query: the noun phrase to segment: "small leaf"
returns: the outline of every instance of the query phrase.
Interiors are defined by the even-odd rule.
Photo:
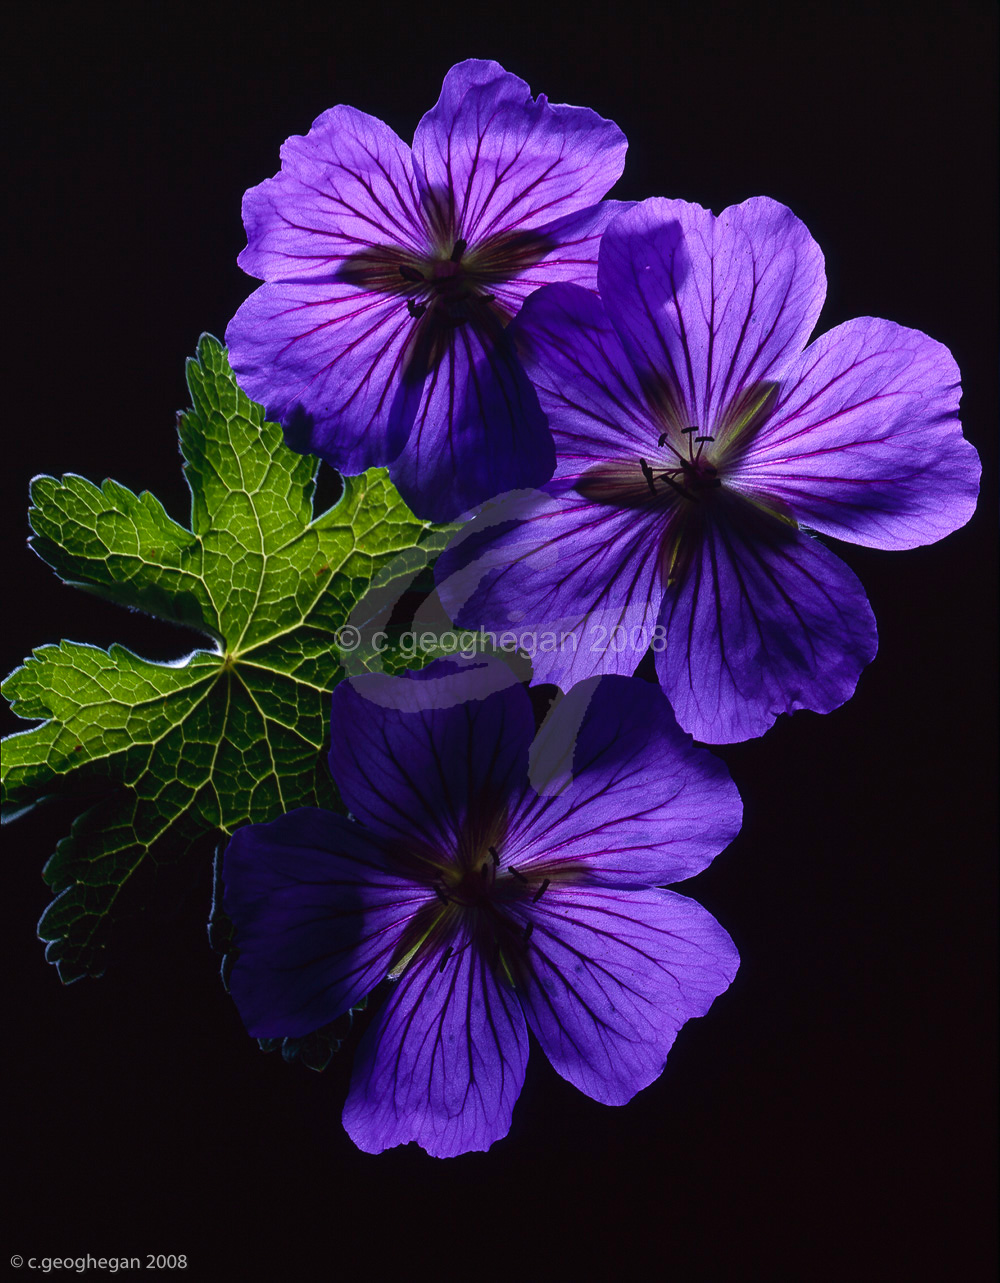
[[[351,1030],[355,1014],[364,1010],[367,1004],[367,998],[362,1001],[331,1023],[302,1037],[266,1038],[257,1040],[261,1050],[267,1053],[280,1049],[285,1063],[290,1064],[297,1063],[316,1072],[322,1072],[340,1049]]]

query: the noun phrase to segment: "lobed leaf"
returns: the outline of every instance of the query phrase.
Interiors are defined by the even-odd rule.
[[[420,559],[435,553],[449,533],[413,516],[380,468],[344,481],[342,496],[328,512],[312,515],[318,462],[286,448],[279,428],[239,389],[219,341],[204,335],[187,372],[193,408],[178,417],[180,446],[192,499],[190,530],[175,522],[151,494],[134,494],[110,479],[98,487],[78,476],[39,477],[31,484],[31,545],[64,581],[111,600],[200,631],[207,645],[175,663],[153,663],[116,644],[107,651],[72,641],[40,647],[1,686],[19,717],[41,722],[4,742],[3,799],[12,814],[22,814],[43,796],[63,792],[90,802],[46,865],[44,877],[56,895],[38,927],[64,982],[103,971],[109,928],[128,900],[137,908],[143,871],[200,843],[300,806],[336,806],[336,796],[325,763],[330,691],[344,673],[336,639],[380,570],[420,543]]]

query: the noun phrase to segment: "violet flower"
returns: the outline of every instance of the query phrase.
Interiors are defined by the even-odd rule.
[[[577,687],[552,710],[536,737],[528,694],[499,660],[440,661],[405,679],[370,674],[343,682],[334,690],[331,769],[352,819],[308,808],[236,832],[224,857],[225,906],[234,923],[239,954],[231,977],[232,992],[249,1032],[259,1037],[300,1036],[335,1019],[390,975],[396,982],[358,1047],[343,1123],[357,1145],[370,1153],[413,1140],[435,1157],[485,1149],[507,1133],[526,1067],[529,1026],[558,1073],[596,1101],[621,1105],[658,1077],[677,1031],[688,1018],[702,1015],[735,975],[739,957],[726,932],[699,904],[658,886],[696,874],[737,834],[741,803],[725,767],[679,731],[658,688],[635,678],[596,678]]]
[[[692,203],[653,199],[617,215],[602,238],[598,276],[601,299],[565,283],[540,290],[510,328],[550,420],[558,456],[556,475],[540,494],[513,495],[490,506],[460,534],[439,562],[439,592],[452,617],[465,627],[512,628],[533,639],[535,677],[565,687],[593,673],[632,673],[651,643],[659,679],[682,727],[704,742],[731,742],[764,734],[778,714],[804,708],[826,713],[848,700],[878,644],[874,618],[858,578],[809,531],[880,549],[908,548],[936,541],[967,522],[975,507],[980,466],[958,423],[959,372],[948,350],[920,332],[870,317],[844,323],[805,347],[826,295],[822,254],[802,223],[775,201],[757,197],[716,216]]]
[[[618,127],[589,110],[532,99],[527,84],[493,62],[468,60],[448,71],[437,105],[417,124],[412,151],[382,122],[348,106],[336,106],[316,119],[308,135],[286,140],[279,175],[246,192],[242,210],[249,243],[238,260],[246,272],[266,282],[238,310],[226,331],[231,363],[244,390],[285,426],[289,445],[316,454],[348,475],[384,464],[409,505],[419,516],[448,521],[484,499],[516,486],[541,484],[551,476],[555,460],[543,413],[503,331],[530,292],[546,283],[569,281],[596,290],[596,256],[600,233],[618,205],[597,203],[621,174],[627,142]]]

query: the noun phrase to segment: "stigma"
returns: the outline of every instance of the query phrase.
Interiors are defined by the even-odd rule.
[[[679,449],[671,443],[669,430],[661,433],[657,443],[659,447],[668,449],[674,457],[654,466],[640,456],[639,465],[648,488],[654,496],[660,493],[657,489],[658,482],[689,503],[701,503],[704,492],[720,488],[723,483],[716,468],[703,453],[705,445],[713,443],[715,439],[713,435],[702,433],[695,424],[681,429],[686,439],[686,450]]]

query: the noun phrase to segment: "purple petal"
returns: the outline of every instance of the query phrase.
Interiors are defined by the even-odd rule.
[[[623,459],[633,467],[640,490],[644,489],[638,459],[655,451],[661,429],[647,403],[618,336],[598,299],[586,290],[568,283],[542,289],[529,299],[509,330],[524,367],[537,388],[543,410],[547,413],[558,456],[557,475],[561,478],[577,477],[614,459]]]
[[[491,286],[497,300],[509,314],[514,315],[529,296],[541,287],[563,282],[575,284],[595,293],[597,289],[597,267],[600,242],[609,222],[621,212],[631,207],[629,202],[603,201],[598,204],[559,219],[538,229],[532,236],[541,246],[552,245],[550,250],[508,279]]]
[[[522,1086],[529,1048],[525,1023],[515,997],[496,977],[464,924],[451,942],[455,955],[446,960],[442,952],[430,950],[413,961],[369,1028],[357,1051],[351,1086],[343,1116],[344,1127],[359,1148],[372,1154],[413,1140],[435,1157],[449,1157],[473,1150],[485,1150],[509,1131],[513,1107]]]
[[[563,865],[579,866],[589,884],[634,886],[677,882],[698,873],[738,834],[743,806],[725,765],[680,732],[663,692],[638,678],[612,676],[580,682],[553,708],[532,744],[529,769],[531,788],[510,821],[504,861],[539,877]]]
[[[520,487],[541,485],[551,477],[556,462],[552,438],[532,385],[521,368],[506,333],[481,309],[483,315],[461,325],[422,325],[422,337],[410,361],[395,414],[399,432],[409,431],[408,442],[391,469],[392,480],[417,516],[440,522],[452,520],[488,498]]]
[[[245,827],[233,834],[224,862],[225,908],[234,924],[239,955],[231,977],[232,993],[248,1031],[256,1037],[301,1036],[331,1021],[365,996],[386,974],[405,929],[422,905],[436,900],[430,888],[420,888],[393,871],[383,842],[343,817],[316,809],[299,809],[269,823]]]
[[[535,493],[510,496],[488,507],[455,538],[438,562],[436,574],[440,599],[450,617],[463,627],[515,633],[520,646],[532,655],[535,680],[568,686],[596,673],[633,673],[648,647],[663,593],[659,563],[664,512],[598,504],[572,491],[562,495]]]
[[[555,886],[529,910],[535,929],[514,977],[529,1026],[557,1072],[584,1093],[603,1103],[621,1105],[659,1076],[679,1028],[687,1019],[705,1014],[714,999],[728,987],[738,967],[738,954],[728,935],[708,912],[687,898],[659,889],[623,891]]]
[[[964,524],[975,509],[981,465],[973,447],[963,439],[957,416],[960,395],[959,370],[947,349],[920,332],[877,319],[861,318],[838,327],[815,341],[786,372],[777,406],[763,429],[750,444],[732,480],[781,499],[801,523],[844,540],[885,549],[909,548],[938,540]]]
[[[437,105],[419,121],[413,140],[413,163],[428,212],[443,233],[473,242],[512,228],[536,228],[596,203],[621,175],[627,143],[617,126],[588,109],[550,104],[542,94],[533,102],[528,85],[493,62],[470,60],[453,67],[446,76]]]
[[[490,827],[501,825],[508,795],[523,782],[534,724],[529,697],[502,661],[480,659],[472,662],[438,661],[417,674],[401,679],[375,673],[344,681],[334,689],[330,767],[341,796],[349,810],[370,829],[420,856],[432,856],[438,861],[455,857],[462,844],[480,836],[484,847],[497,840]]]
[[[779,714],[805,708],[828,713],[851,697],[862,669],[876,655],[877,637],[874,619],[861,585],[851,570],[817,541],[738,498],[720,491],[718,499],[681,536],[691,553],[684,576],[665,595],[661,617],[665,635],[654,643],[658,675],[680,724],[698,740],[710,743],[735,742],[764,734]]]
[[[763,196],[725,210],[718,218],[699,206],[681,201],[650,199],[613,219],[602,241],[598,278],[602,300],[652,398],[663,405],[665,416],[710,432],[731,400],[748,384],[779,377],[789,362],[799,355],[816,323],[826,293],[822,254],[803,224],[787,208]]]
[[[244,302],[226,329],[231,365],[244,392],[264,405],[268,417],[284,424],[289,445],[303,452],[314,452],[342,471],[352,475],[394,459],[405,444],[408,425],[391,413],[398,377],[405,365],[413,324],[400,297],[362,290],[348,283],[264,284]]]
[[[307,136],[292,136],[282,145],[282,172],[245,193],[242,213],[249,243],[238,259],[245,272],[266,281],[289,281],[320,277],[330,280],[344,260],[371,246],[398,246],[419,254],[426,252],[428,236],[410,160],[410,149],[382,122],[351,107],[337,106],[317,118]]]

